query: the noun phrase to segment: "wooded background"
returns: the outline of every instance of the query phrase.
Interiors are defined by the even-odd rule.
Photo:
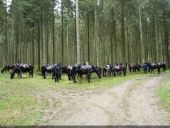
[[[80,61],[83,63],[88,61],[92,64],[102,66],[106,65],[108,63],[119,63],[123,62],[134,63],[142,63],[146,61],[155,62],[166,62],[170,67],[170,56],[168,51],[168,47],[170,43],[170,0],[79,0],[79,11],[80,47]],[[0,0],[0,66],[1,66],[7,63],[15,63],[19,60],[23,63],[28,63],[38,67],[39,70],[42,64],[60,62],[64,65],[69,64],[75,64],[77,59],[76,23],[76,1],[72,0],[12,0],[10,7],[8,7],[7,0]]]

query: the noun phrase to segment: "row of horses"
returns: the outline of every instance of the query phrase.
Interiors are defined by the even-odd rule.
[[[45,79],[47,73],[51,73],[52,74],[52,78],[54,78],[56,82],[57,81],[60,79],[61,79],[62,74],[67,74],[69,80],[74,80],[72,81],[76,82],[76,78],[80,77],[81,78],[84,76],[82,75],[86,75],[86,80],[87,78],[88,82],[90,82],[91,76],[92,73],[96,73],[99,79],[101,79],[101,68],[96,66],[95,68],[93,65],[87,65],[89,66],[81,64],[76,64],[72,66],[71,65],[67,66],[62,66],[59,64],[55,64],[53,65],[43,65],[41,69],[42,75]]]
[[[128,65],[130,73],[131,72],[138,72],[136,71],[140,72],[141,68],[143,68],[144,73],[149,73],[147,72],[152,73],[154,73],[154,70],[157,70],[159,75],[161,71],[162,68],[162,71],[166,71],[166,64],[164,63],[159,63],[155,64],[155,63],[146,62],[143,64],[130,64]]]
[[[82,78],[84,74],[89,83],[91,78],[92,73],[95,73],[98,77],[100,80],[103,74],[103,77],[110,76],[114,76],[124,74],[122,75],[126,76],[127,70],[127,64],[125,65],[121,63],[122,64],[109,64],[102,68],[97,66],[82,64],[76,64],[72,66],[71,65],[65,66],[60,65],[62,64],[57,64],[49,65],[51,64],[46,64],[41,67],[41,74],[45,80],[45,78],[48,73],[52,75],[52,79],[55,79],[55,82],[59,81],[61,79],[62,75],[63,74],[67,74],[69,80],[73,80],[75,83],[77,78]],[[8,72],[11,70],[10,74],[10,78],[13,79],[15,76],[15,74],[18,74],[18,77],[22,78],[22,74],[27,72],[29,73],[29,77],[33,77],[33,72],[34,68],[32,65],[26,64],[7,64],[2,68],[1,73]],[[147,62],[143,64],[129,64],[128,67],[130,72],[136,72],[141,70],[142,67],[145,74],[149,72],[154,73],[154,70],[157,69],[159,74],[162,67],[163,71],[167,70],[166,69],[166,64],[164,63],[152,64]]]
[[[104,75],[105,73],[106,75],[107,69],[106,71],[104,67],[103,70],[101,67],[90,65],[80,64],[76,64],[72,66],[71,65],[67,66],[61,66],[61,64],[54,64],[52,65],[46,64],[41,67],[41,74],[44,79],[46,78],[46,76],[48,73],[52,75],[52,79],[55,79],[55,82],[59,81],[61,78],[62,74],[67,74],[69,80],[73,80],[75,83],[77,78],[83,78],[83,75],[85,75],[89,83],[91,78],[92,73],[95,73],[98,77],[100,80],[102,76],[102,71]],[[8,72],[6,71],[10,72],[10,77],[12,80],[15,76],[15,74],[18,74],[18,77],[22,78],[22,74],[27,72],[29,73],[29,77],[33,77],[33,69],[34,69],[32,65],[26,64],[7,64],[2,68],[1,73]],[[116,77],[116,73],[119,74],[121,74],[121,71],[125,73],[123,74],[126,75],[126,71],[125,66],[122,65],[124,64],[120,64],[120,65],[116,67],[114,76],[115,75]]]
[[[10,73],[10,78],[13,79],[16,73],[17,75],[18,73],[18,77],[22,78],[22,74],[24,73],[28,73],[27,72],[29,73],[29,77],[33,77],[34,72],[33,74],[34,68],[32,65],[28,64],[7,64],[2,68],[1,73],[11,72]]]

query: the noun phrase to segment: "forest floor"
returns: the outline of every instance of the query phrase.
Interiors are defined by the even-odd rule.
[[[60,83],[55,83],[50,79],[45,80],[38,77],[31,79],[27,78],[23,78],[22,80],[16,78],[13,83],[6,77],[0,78],[1,81],[0,86],[0,124],[29,125],[170,125],[170,84],[169,80],[170,74],[169,72],[160,75],[154,74],[150,74],[146,75],[142,74],[131,74],[126,77],[120,77],[103,78],[102,80],[94,79],[90,84],[86,81],[82,81],[75,84],[64,79]]]

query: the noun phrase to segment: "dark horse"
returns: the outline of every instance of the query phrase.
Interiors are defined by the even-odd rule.
[[[153,64],[149,64],[149,68],[151,73],[154,73],[154,70],[157,69],[159,75],[160,73],[160,66],[157,64],[151,63]]]
[[[156,64],[152,63],[152,64],[148,62],[146,62],[146,64],[145,62],[143,66],[144,72],[144,73],[151,72],[149,73],[154,73],[154,70],[157,69],[158,73],[159,75],[160,73],[160,69],[163,68],[163,71],[166,71],[166,64],[164,63],[160,63]]]
[[[20,78],[22,78],[22,73],[24,73],[28,72],[29,74],[29,78],[30,76],[33,77],[33,69],[34,69],[32,65],[26,64],[16,64],[14,67],[12,72],[11,73],[11,79],[13,79],[16,73],[17,73]]]
[[[164,63],[158,63],[159,66],[161,66],[159,67],[163,69],[163,71],[166,71],[166,64]]]
[[[50,73],[51,75],[52,71],[53,68],[55,66],[53,65],[45,64],[47,65],[43,65],[41,68],[42,75],[45,80],[46,78],[46,73]]]
[[[139,73],[142,66],[139,64],[130,64],[128,65],[129,67],[129,71],[131,72],[135,72],[138,71]]]
[[[115,64],[117,65],[113,64],[108,64],[106,68],[103,68],[103,76],[109,75],[107,76],[115,75],[113,76],[120,75],[123,73],[124,76],[126,76],[126,66],[122,64]]]
[[[4,72],[6,73],[8,70],[8,72],[13,69],[15,65],[13,64],[7,64],[2,68],[1,73],[5,73]]]
[[[62,68],[62,72],[63,74],[67,74],[68,78],[68,80],[73,80],[75,83],[75,78],[73,77],[76,77],[74,72],[76,72],[76,69],[73,69],[73,66],[69,65],[67,66],[63,66]]]
[[[62,70],[61,65],[57,64],[54,64],[52,70],[52,78],[56,79],[55,80],[55,82],[58,82],[61,77]]]
[[[103,68],[103,77],[109,76],[110,77],[112,75],[116,76],[116,71],[115,73],[114,65],[112,64],[108,64],[107,66]]]
[[[87,78],[88,82],[90,82],[91,76],[91,74],[95,72],[100,80],[101,78],[101,68],[96,66],[95,68],[93,65],[87,65],[77,64],[73,66],[71,71],[72,77],[75,83],[76,81],[76,75],[78,75],[78,77],[82,78],[84,74],[85,76],[86,74],[86,80]]]
[[[124,76],[126,76],[126,66],[121,63],[119,64],[114,65],[113,69],[116,73],[118,76],[118,74],[121,75],[123,73]]]

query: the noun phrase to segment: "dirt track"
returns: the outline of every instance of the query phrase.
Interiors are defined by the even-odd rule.
[[[158,99],[155,97],[154,92],[155,88],[159,83],[162,78],[166,77],[168,76],[164,74],[160,76],[150,77],[146,79],[142,78],[143,77],[127,81],[121,85],[107,89],[99,91],[91,90],[82,91],[78,90],[61,90],[57,92],[52,91],[38,92],[33,92],[39,102],[47,101],[47,106],[43,112],[44,116],[39,125],[170,125],[170,119],[169,114],[158,105]]]

